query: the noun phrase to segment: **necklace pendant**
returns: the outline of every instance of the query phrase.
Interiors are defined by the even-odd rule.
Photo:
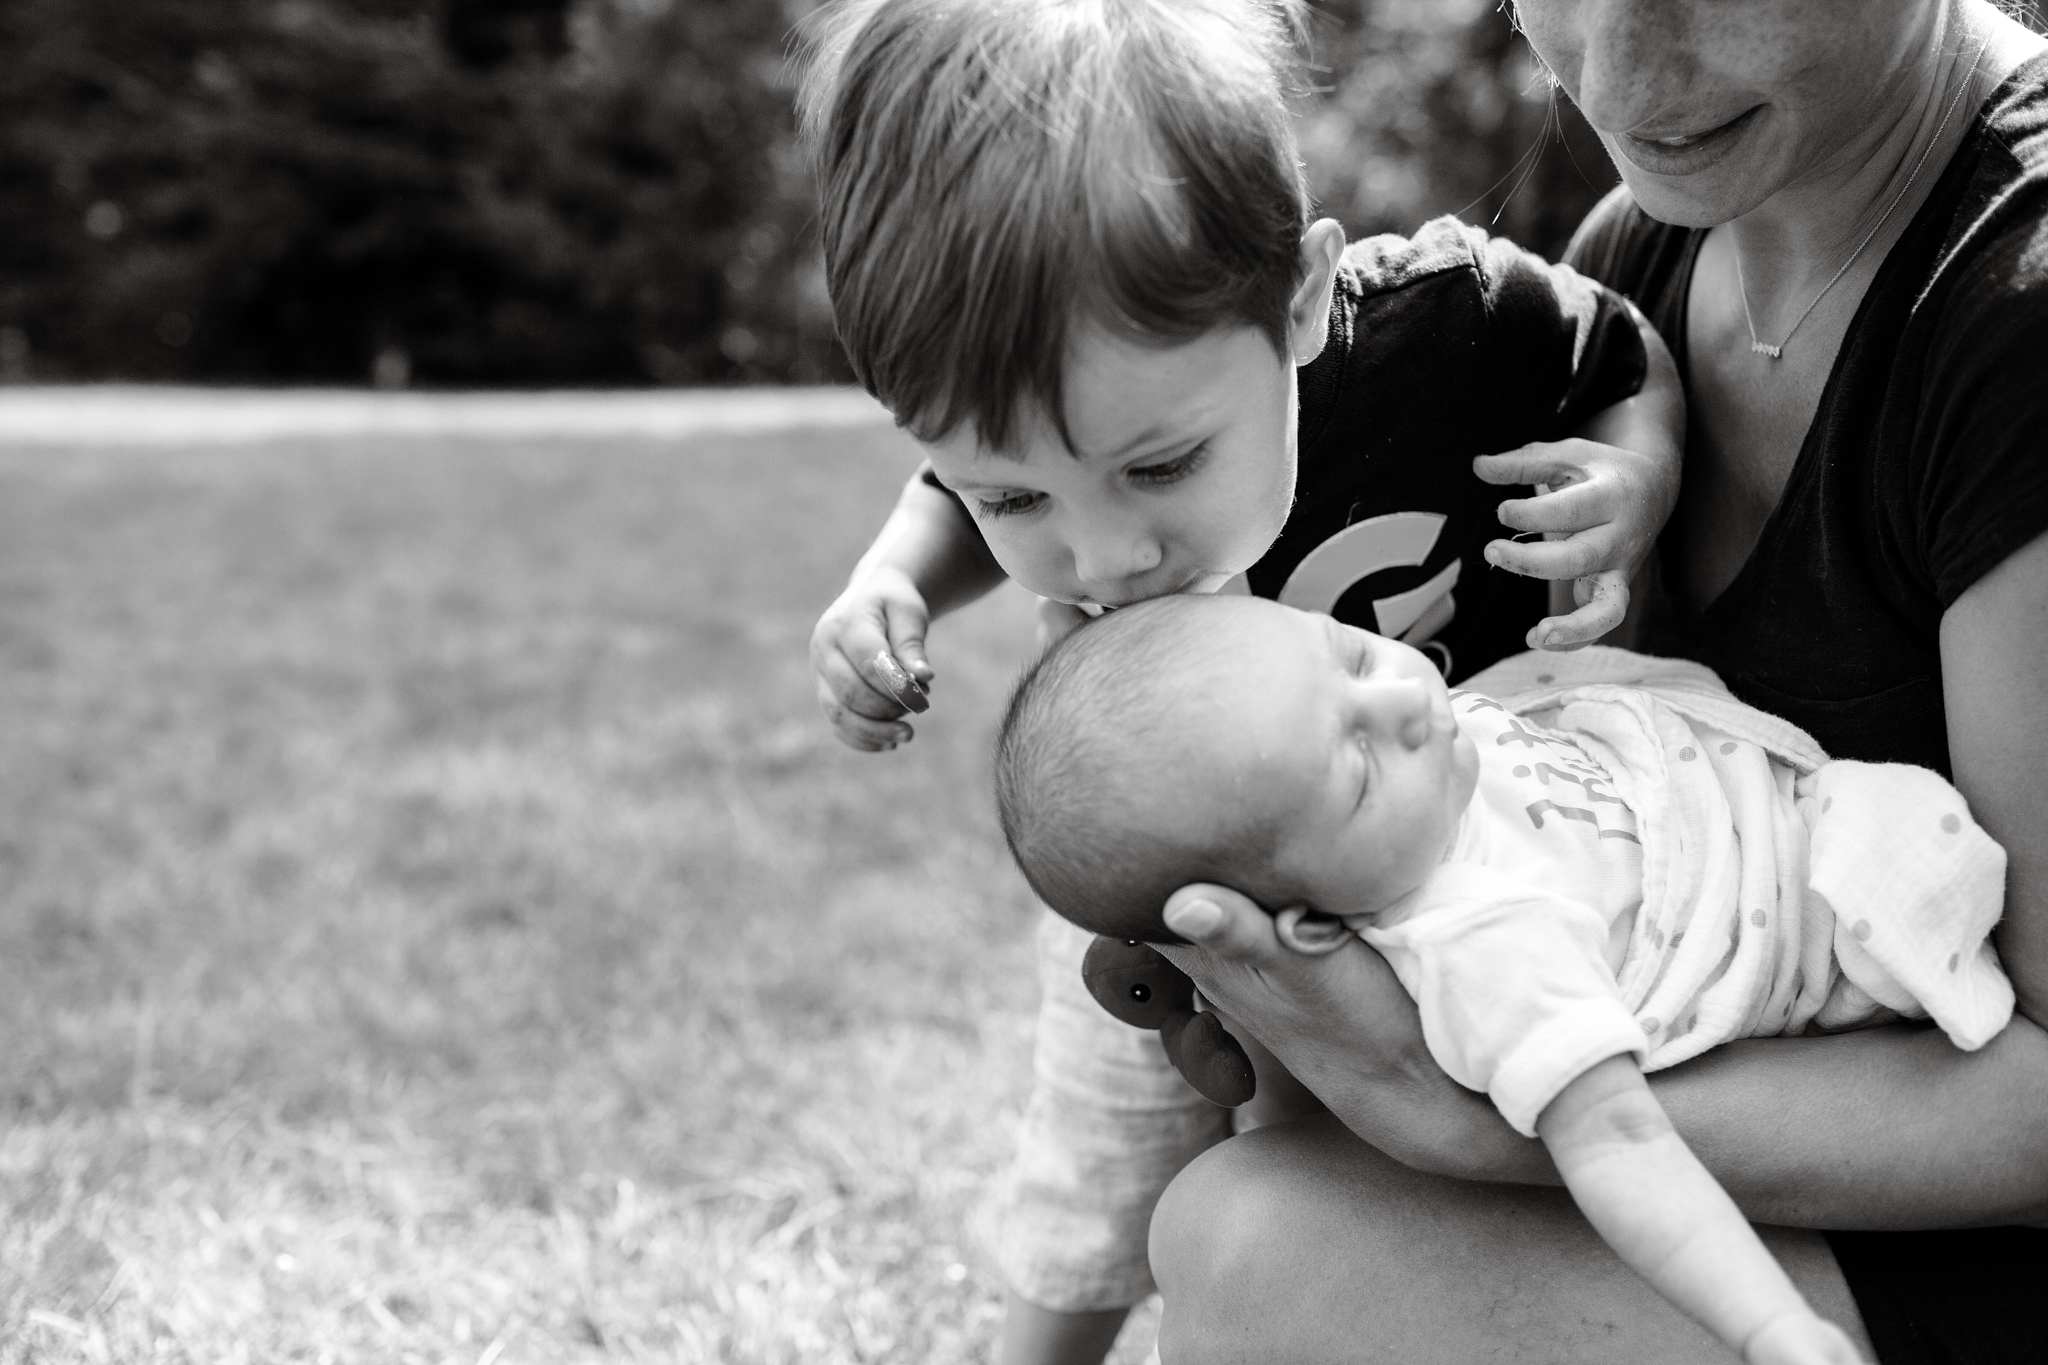
[[[1781,346],[1753,340],[1751,347],[1753,353],[1761,354],[1775,360],[1780,357],[1782,350]]]

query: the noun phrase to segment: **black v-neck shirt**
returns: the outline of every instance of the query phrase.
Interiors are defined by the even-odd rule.
[[[1926,201],[1888,254],[1851,324],[1777,507],[1737,576],[1704,610],[1692,611],[1663,594],[1647,627],[1646,648],[1696,658],[1717,670],[1740,698],[1806,728],[1835,757],[1914,763],[1950,772],[1938,634],[1942,614],[1984,574],[2048,529],[2048,55],[2024,64],[1988,100]],[[1656,223],[1635,206],[1624,186],[1589,214],[1566,259],[1581,271],[1632,298],[1664,337],[1683,374],[1687,369],[1686,302],[1703,232]],[[1684,551],[1674,522],[1660,546],[1667,565]]]

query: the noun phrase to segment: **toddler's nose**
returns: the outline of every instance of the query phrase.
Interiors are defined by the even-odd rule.
[[[1149,572],[1161,564],[1162,552],[1157,542],[1146,536],[1125,534],[1093,537],[1072,546],[1076,574],[1082,583],[1105,589]],[[1106,591],[1098,595],[1115,598],[1116,593]]]

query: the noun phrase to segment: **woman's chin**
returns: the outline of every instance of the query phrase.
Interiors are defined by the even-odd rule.
[[[1682,186],[1673,185],[1668,179],[1630,168],[1622,176],[1638,206],[1651,218],[1674,227],[1693,229],[1711,228],[1739,218],[1762,202],[1746,186],[1730,185],[1727,193],[1712,193],[1715,187],[1699,184],[1695,178]]]
[[[1728,157],[1706,170],[1684,175],[1663,175],[1640,166],[1618,151],[1604,134],[1611,158],[1637,205],[1652,219],[1680,228],[1708,228],[1732,221],[1755,209],[1769,196],[1759,188],[1767,182],[1749,157]]]

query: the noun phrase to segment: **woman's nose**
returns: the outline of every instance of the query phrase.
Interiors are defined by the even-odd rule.
[[[1524,0],[1520,7],[1532,43],[1565,85],[1586,118],[1598,130],[1615,134],[1632,131],[1670,110],[1686,91],[1693,71],[1691,0]]]

